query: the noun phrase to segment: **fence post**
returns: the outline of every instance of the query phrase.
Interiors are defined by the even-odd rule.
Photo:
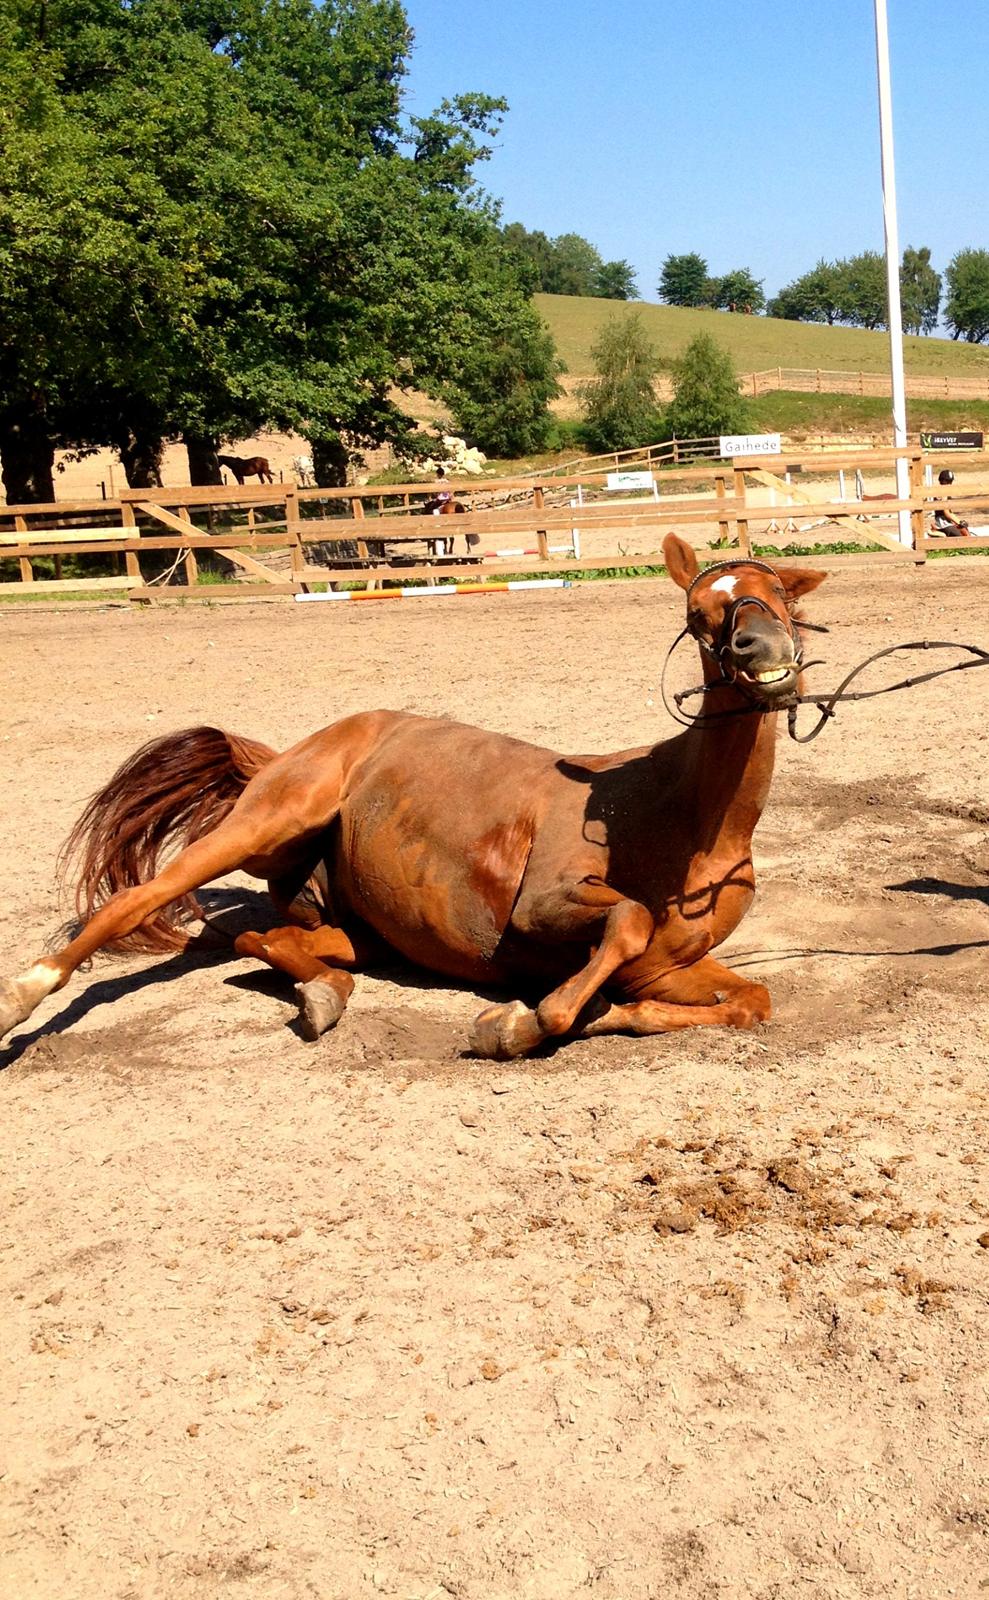
[[[29,557],[20,556],[19,561],[19,568],[21,580],[31,582],[34,576],[32,566]],[[15,532],[26,536],[28,530],[26,518],[21,515],[14,515]]]
[[[911,453],[909,465],[910,494],[912,503],[910,514],[912,536],[914,550],[922,560],[926,559],[926,553],[923,548],[924,530],[924,513],[921,494],[923,478],[923,461],[921,452]]]
[[[718,544],[726,546],[730,543],[729,524],[727,518],[719,518],[718,526],[719,530]],[[722,472],[715,475],[715,488],[718,499],[725,499],[727,492],[727,482],[726,475]]]
[[[744,513],[740,515],[736,512],[736,524],[739,548],[742,554],[746,556],[751,555],[751,548],[747,518]],[[733,487],[736,498],[741,499],[744,505],[746,497],[745,475],[743,469],[738,466],[733,466]]]
[[[198,564],[193,549],[189,548],[184,558],[183,563],[187,584],[191,587],[195,587],[198,583]],[[178,507],[178,515],[182,520],[192,524],[191,512],[188,507]]]
[[[545,529],[537,529],[536,534],[538,551],[540,560],[549,561],[548,535]],[[534,507],[537,511],[544,509],[544,492],[541,486],[534,486],[533,493],[533,501]]]
[[[286,491],[285,504],[286,535],[289,540],[290,563],[293,579],[300,583],[301,592],[308,593],[308,586],[299,578],[305,564],[305,559],[301,536],[301,518],[299,513],[297,492],[294,485]]]
[[[128,531],[125,536],[133,537],[137,536],[137,531],[136,519],[133,504],[128,501],[121,501],[121,520],[123,528]],[[125,551],[125,567],[127,575],[141,581],[142,575],[137,554],[131,551]]]

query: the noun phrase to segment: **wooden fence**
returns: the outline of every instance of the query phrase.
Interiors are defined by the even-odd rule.
[[[661,541],[669,529],[683,531],[703,553],[733,547],[750,554],[753,541],[783,546],[827,525],[828,541],[881,545],[882,557],[922,563],[928,551],[944,543],[931,535],[927,519],[944,501],[936,487],[924,486],[925,467],[949,461],[958,474],[949,509],[969,522],[989,514],[989,493],[962,490],[966,473],[989,466],[987,451],[940,456],[909,450],[910,494],[903,501],[890,494],[842,498],[852,474],[894,475],[897,451],[873,450],[807,454],[656,468],[654,495],[610,493],[606,471],[450,484],[467,511],[440,519],[415,514],[435,492],[435,484],[319,489],[274,485],[255,488],[186,488],[125,491],[117,500],[0,507],[0,562],[8,564],[0,595],[122,592],[132,600],[297,595],[330,585],[435,583],[457,577],[483,583],[522,572],[566,577],[567,572],[654,567],[661,561]],[[113,560],[114,572],[65,575],[68,557]],[[889,524],[900,510],[910,513],[912,545],[901,546]],[[817,499],[806,486],[833,479],[835,494]],[[989,539],[952,539],[954,548],[987,548]],[[592,554],[577,553],[575,529],[580,540],[601,546]],[[55,570],[41,577],[34,566],[43,561]],[[467,549],[467,535],[478,536],[474,549]]]
[[[778,391],[855,394],[865,396],[889,396],[890,381],[888,372],[788,368],[778,367],[744,374],[739,381],[740,390],[754,397]],[[905,378],[905,391],[908,397],[919,399],[974,399],[989,401],[989,369],[983,377],[963,377],[952,375],[927,376],[907,374]]]

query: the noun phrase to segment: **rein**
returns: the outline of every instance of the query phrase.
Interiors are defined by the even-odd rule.
[[[989,665],[989,652],[976,646],[955,641],[915,641],[898,644],[876,652],[850,671],[832,693],[789,696],[772,705],[753,704],[692,717],[678,715],[684,701],[713,689],[730,686],[733,680],[725,678],[674,694],[676,713],[670,706],[665,693],[666,668],[673,653],[682,640],[692,634],[685,628],[674,642],[668,654],[663,671],[662,697],[667,711],[681,726],[691,727],[730,717],[754,713],[766,714],[772,711],[788,710],[788,734],[795,742],[808,743],[818,735],[828,721],[834,718],[836,705],[841,702],[863,700],[915,686],[953,672]],[[943,649],[960,650],[975,658],[923,673],[874,690],[848,692],[848,686],[874,662],[901,651],[926,651]],[[820,709],[819,721],[807,734],[799,735],[796,730],[797,713],[801,705],[817,705]],[[810,661],[807,666],[822,664]]]

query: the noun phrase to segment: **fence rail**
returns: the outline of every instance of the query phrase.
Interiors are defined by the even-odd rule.
[[[854,394],[864,396],[889,396],[889,372],[789,368],[778,367],[742,374],[738,385],[744,393],[755,397],[778,391]],[[984,377],[963,377],[946,374],[942,376],[905,374],[906,396],[913,398],[979,399],[989,401],[989,369]]]
[[[610,494],[607,469],[451,485],[467,508],[463,514],[433,519],[414,514],[436,489],[429,483],[305,490],[282,486],[128,491],[117,500],[0,508],[0,580],[2,596],[117,590],[135,599],[304,594],[317,585],[447,580],[458,575],[478,583],[520,570],[560,575],[573,570],[632,569],[659,564],[661,539],[668,529],[685,529],[702,553],[732,546],[750,554],[754,535],[784,545],[828,523],[843,542],[882,545],[884,555],[921,563],[935,545],[926,519],[947,502],[933,483],[925,483],[925,468],[950,460],[957,474],[949,509],[964,520],[989,509],[989,494],[964,486],[966,472],[989,466],[989,452],[935,453],[886,449],[802,452],[799,468],[793,454],[685,466],[653,458],[654,496]],[[859,474],[879,472],[892,479],[895,461],[905,454],[910,468],[910,496],[865,495]],[[882,523],[904,510],[910,515],[912,543],[904,547]],[[112,563],[113,572],[63,571],[69,559]],[[986,548],[989,540],[966,536],[952,541],[957,548]],[[219,583],[199,565],[207,559],[233,580]],[[581,554],[579,536],[596,536],[603,548]],[[859,492],[847,499],[844,473],[855,473]],[[824,478],[818,500],[804,486]],[[53,576],[34,569],[39,562],[54,566]],[[647,546],[633,553],[627,534]],[[453,553],[458,538],[466,553]]]

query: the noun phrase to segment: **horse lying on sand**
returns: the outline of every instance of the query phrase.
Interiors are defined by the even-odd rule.
[[[801,654],[794,607],[826,574],[743,560],[722,561],[700,572],[693,548],[672,534],[663,543],[669,576],[686,592],[687,628],[699,645],[706,687],[704,714],[692,727],[656,745],[601,755],[564,757],[525,742],[449,721],[381,710],[350,716],[280,754],[252,741],[206,727],[166,736],[140,749],[90,802],[69,839],[81,856],[80,931],[58,954],[42,957],[19,978],[0,984],[0,1035],[16,1026],[100,947],[181,950],[190,940],[182,922],[197,911],[192,891],[238,868],[266,881],[282,926],[238,936],[234,947],[295,979],[303,1036],[314,1041],[342,1016],[358,971],[384,952],[468,983],[507,986],[536,999],[488,1005],[472,1025],[470,1048],[484,1058],[522,1057],[548,1038],[624,1031],[645,1035],[711,1023],[747,1028],[770,1016],[767,988],[733,973],[709,954],[734,930],[754,897],[751,837],[768,796],[776,746],[776,707],[799,689]],[[157,859],[170,838],[185,846],[159,873]]]

